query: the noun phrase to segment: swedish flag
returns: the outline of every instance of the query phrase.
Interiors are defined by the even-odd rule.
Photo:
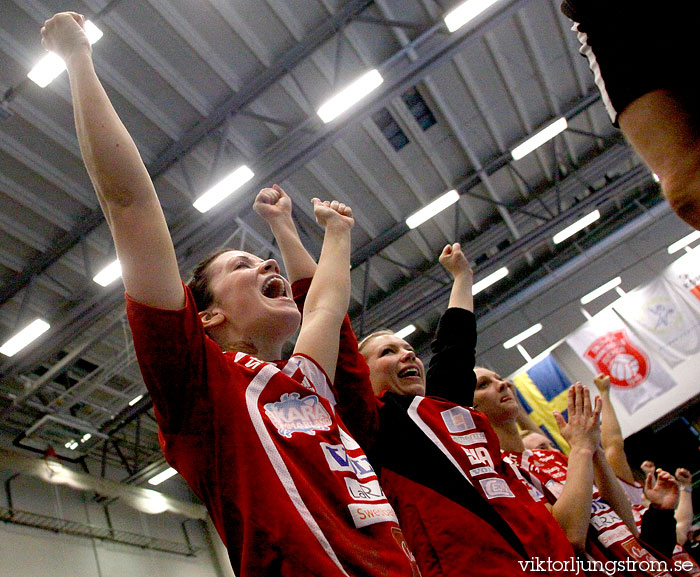
[[[512,381],[518,391],[521,403],[532,419],[563,451],[568,452],[568,445],[561,435],[552,413],[555,409],[567,419],[567,411],[568,389],[572,385],[553,357],[549,355],[544,359],[526,370],[513,376]]]

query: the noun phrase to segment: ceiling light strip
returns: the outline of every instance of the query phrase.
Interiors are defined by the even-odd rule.
[[[531,336],[541,331],[543,327],[542,323],[538,323],[508,340],[503,344],[505,349],[510,349],[517,345]]]

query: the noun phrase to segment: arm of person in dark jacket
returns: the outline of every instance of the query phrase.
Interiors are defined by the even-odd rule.
[[[647,477],[645,484],[645,493],[651,504],[643,516],[640,535],[642,541],[670,559],[676,543],[676,521],[674,515],[674,511],[678,501],[679,493],[678,484],[673,475],[659,468],[655,477],[650,473]]]
[[[426,395],[443,398],[464,406],[472,406],[476,380],[474,372],[476,337],[476,321],[473,311],[473,298],[472,293],[473,273],[459,243],[444,247],[439,261],[453,278],[453,285],[451,290],[448,308],[441,317],[435,337],[431,345],[433,355],[430,361],[426,379]]]

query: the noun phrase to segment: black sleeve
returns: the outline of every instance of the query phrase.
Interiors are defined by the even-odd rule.
[[[671,559],[676,542],[676,520],[674,516],[674,509],[663,510],[651,506],[645,512],[642,518],[640,537],[643,542],[656,550],[663,555]]]
[[[463,406],[472,406],[476,382],[474,371],[476,340],[476,322],[475,315],[471,312],[461,308],[448,308],[441,318],[434,339],[431,345],[433,355],[430,361],[426,381],[426,395],[445,399]]]

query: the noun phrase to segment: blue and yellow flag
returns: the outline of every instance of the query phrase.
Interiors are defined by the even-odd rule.
[[[568,452],[568,445],[561,435],[552,413],[557,410],[567,419],[567,411],[568,389],[572,385],[553,357],[549,354],[546,358],[529,368],[524,372],[516,374],[511,380],[518,390],[521,403],[532,419],[544,432],[549,437],[564,451]]]

